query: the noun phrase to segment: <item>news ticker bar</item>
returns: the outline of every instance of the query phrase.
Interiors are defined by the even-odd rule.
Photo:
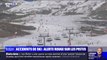
[[[35,59],[40,60],[41,59],[42,60],[43,59],[48,60],[52,59],[50,60],[66,60],[64,59],[69,60],[92,60],[96,58],[97,50],[99,47],[94,47],[80,46],[6,46],[5,48],[5,52],[2,54],[0,55],[3,55],[3,58],[14,60],[15,59],[20,59],[20,60],[24,58],[26,60],[27,57],[27,59],[31,58],[29,59],[33,58],[35,60]],[[106,57],[107,57],[107,47],[102,47],[103,49],[103,56]],[[4,60],[2,59],[0,59],[0,60]]]
[[[61,51],[59,52],[64,51],[62,52],[66,51],[65,52],[67,51],[76,52],[87,52],[88,51],[88,47],[78,46],[71,46],[73,47],[67,46],[39,46],[41,47],[35,46],[6,46],[5,48],[5,52],[40,52],[53,51]]]
[[[78,59],[83,60],[88,60],[88,47],[84,46],[6,46],[5,49],[5,54],[7,59],[13,59],[11,60],[15,59],[20,58],[18,59],[27,58],[31,58],[39,60],[41,59],[50,60],[66,60],[64,59],[69,60],[69,59],[72,60],[80,60]]]

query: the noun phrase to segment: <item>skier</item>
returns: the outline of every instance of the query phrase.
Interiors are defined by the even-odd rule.
[[[71,40],[68,40],[68,46],[72,45],[71,44]]]

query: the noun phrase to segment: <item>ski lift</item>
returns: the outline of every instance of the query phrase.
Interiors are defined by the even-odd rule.
[[[49,37],[49,33],[42,33],[38,36],[41,37]]]
[[[60,37],[56,37],[53,39],[57,40],[61,40]]]
[[[52,38],[47,38],[47,42],[51,42],[52,40]]]
[[[38,45],[40,46],[45,44],[41,43],[37,43],[37,45]]]
[[[74,34],[74,32],[69,32],[69,34]]]
[[[37,40],[38,42],[42,42],[42,38],[38,38]]]
[[[62,34],[63,38],[67,38],[69,37],[65,34]]]

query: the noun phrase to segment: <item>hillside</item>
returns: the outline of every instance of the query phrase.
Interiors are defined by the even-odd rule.
[[[44,0],[46,1],[40,0],[42,1],[37,0],[33,0],[31,1],[27,0],[23,0],[21,1],[18,0],[13,2],[20,3],[20,4],[14,7],[10,7],[10,8],[6,10],[1,13],[1,22],[5,22],[7,24],[3,24],[4,27],[1,27],[1,32],[6,32],[6,34],[13,33],[11,34],[15,33],[15,31],[19,33],[19,35],[15,37],[9,38],[7,41],[3,42],[5,46],[6,45],[23,45],[25,46],[30,44],[31,45],[42,46],[46,45],[47,46],[72,46],[76,45],[81,46],[81,45],[86,46],[105,46],[107,42],[106,39],[101,40],[101,38],[106,38],[107,36],[107,32],[106,9],[106,1],[98,0],[93,0],[95,1],[89,0],[80,0],[76,1],[70,0],[66,0],[52,1]],[[13,42],[17,42],[18,43],[13,43]],[[7,28],[9,29],[5,29],[5,27]],[[46,44],[43,43],[46,42]],[[9,26],[4,26],[7,25]],[[18,28],[18,32],[17,30]],[[44,40],[45,38],[45,42]],[[3,29],[5,30],[2,30]]]

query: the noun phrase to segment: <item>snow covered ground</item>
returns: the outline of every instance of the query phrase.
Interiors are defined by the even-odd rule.
[[[39,37],[40,34],[48,34],[49,32],[50,37],[46,37],[46,41],[48,38],[52,38],[52,41],[50,42],[44,41],[47,43],[44,45],[49,46],[69,46],[68,39],[69,41],[69,38],[65,38],[61,35],[65,33],[68,37],[68,31],[64,29],[68,28],[66,27],[70,28],[74,28],[76,29],[72,31],[76,32],[74,31],[79,32],[78,29],[80,28],[80,24],[79,24],[74,21],[78,20],[76,21],[80,20],[79,15],[75,16],[57,16],[41,15],[33,15],[28,18],[29,22],[28,21],[25,25],[29,26],[33,26],[37,27],[37,29],[29,32],[33,33],[31,35],[21,36],[23,37],[18,37],[11,39],[10,39],[3,44],[6,45],[16,45],[20,46],[21,45],[26,45],[24,46],[31,44],[29,45],[38,46],[44,46],[42,45],[38,45],[38,43],[39,43],[43,44],[44,40],[43,41],[43,37]],[[97,45],[102,46],[106,46],[106,37],[107,35],[101,36],[91,37],[84,35],[86,34],[81,33],[80,32],[77,36],[73,34],[71,34],[71,39],[70,43],[71,41],[71,46],[79,45],[92,46],[97,46],[95,45],[99,46]],[[57,40],[53,39],[57,36],[60,37],[60,40]],[[42,43],[37,41],[40,39],[42,40]],[[32,17],[32,16],[37,16],[33,18]],[[31,18],[33,19],[31,20],[29,20]],[[76,18],[77,17],[79,18]]]
[[[31,15],[30,15],[26,17],[20,19],[25,21],[23,22],[10,22],[13,24],[18,24],[28,26],[32,26],[36,27],[36,30],[34,30],[28,31],[32,33],[31,35],[21,36],[14,36],[13,38],[9,38],[8,41],[6,38],[6,41],[0,44],[1,48],[3,46],[13,46],[11,45],[18,46],[22,45],[26,46],[30,45],[35,46],[45,46],[43,45],[48,46],[106,46],[107,40],[106,42],[107,35],[95,36],[93,37],[89,36],[88,37],[86,33],[83,33],[79,30],[82,24],[76,21],[82,21],[86,20],[81,18],[81,17],[85,17],[87,16],[86,14],[82,15],[70,15],[62,16],[64,15],[52,16],[51,14],[47,15],[33,13],[35,14]],[[10,9],[7,11],[12,12],[20,12],[18,11],[25,13],[29,13],[27,12],[34,10],[32,11],[36,11],[37,9],[45,7],[46,8],[50,8],[53,7],[49,5],[54,4],[58,6],[61,4],[65,5],[67,4],[63,2],[60,2],[60,4],[56,3],[55,1],[50,3],[51,2],[43,1],[42,2],[38,1],[39,2],[33,1],[35,2],[25,2],[18,6]],[[79,12],[83,11],[81,10],[81,6],[83,10],[84,8],[84,11],[83,12],[87,10],[87,9],[82,7],[86,6],[87,3],[89,7],[92,3],[92,0],[90,3],[90,1],[85,3],[82,2],[84,2],[83,0],[80,4],[82,5],[77,5],[77,7],[75,8],[74,7],[73,5],[71,9],[68,5],[67,10],[66,9],[66,8],[62,10],[64,10],[68,11],[68,10],[72,9],[78,9],[75,11]],[[99,4],[97,7],[97,5],[92,9],[94,10],[98,8],[99,8]],[[92,19],[88,19],[91,21],[92,21]],[[104,2],[101,3],[101,4],[102,5]],[[95,3],[95,2],[93,3],[94,5]],[[61,11],[64,12],[65,12],[65,11]],[[67,0],[66,2],[68,2]],[[77,3],[76,1],[75,3]],[[70,38],[69,36],[70,34]],[[44,43],[45,41],[45,45]]]

